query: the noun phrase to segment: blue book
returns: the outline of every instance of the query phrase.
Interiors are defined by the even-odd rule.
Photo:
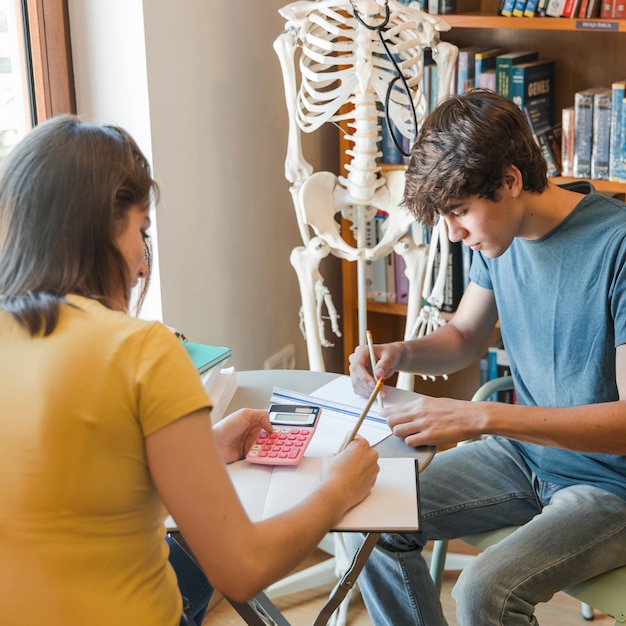
[[[555,62],[551,60],[538,60],[511,66],[510,97],[522,110],[527,110],[531,117],[532,128],[538,131],[554,126],[554,89]]]
[[[513,8],[514,10],[516,0],[504,0],[504,1],[500,10],[500,14],[505,17],[511,17],[513,14]]]
[[[607,88],[596,93],[593,98],[592,133],[591,176],[593,179],[608,180],[609,172],[610,121],[611,109],[611,89]]]
[[[199,374],[202,375],[215,368],[219,365],[223,365],[230,357],[232,353],[230,348],[209,345],[183,341],[182,344],[190,357]]]
[[[390,128],[387,118],[386,112],[383,111],[383,115],[381,120],[382,162],[388,164],[401,164],[403,155],[396,145],[392,133],[394,133],[396,139],[401,147],[402,143],[402,136],[398,130],[394,128]]]
[[[522,17],[524,14],[525,9],[527,2],[527,0],[516,0],[514,6],[512,13],[514,17]]]
[[[510,98],[511,82],[511,67],[523,63],[538,60],[540,52],[531,50],[525,50],[523,51],[515,51],[502,54],[496,57],[496,89],[497,93],[507,98]]]
[[[609,148],[609,180],[614,181],[626,181],[626,163],[622,160],[624,159],[623,148],[626,138],[624,128],[622,110],[624,107],[623,103],[626,96],[626,79],[613,82],[611,88],[611,122],[610,135],[612,139]]]
[[[604,88],[589,88],[575,93],[574,107],[575,111],[574,157],[573,172],[575,178],[591,178],[591,164],[593,133],[593,113],[594,95],[600,91],[604,90]]]
[[[527,0],[523,15],[525,17],[533,17],[536,15],[539,2],[539,0]]]

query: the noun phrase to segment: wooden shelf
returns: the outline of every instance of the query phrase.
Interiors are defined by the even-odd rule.
[[[466,14],[452,14],[440,16],[453,28],[496,29],[568,31],[601,32],[605,34],[622,32],[626,32],[626,20],[594,19],[577,19],[542,17],[529,18],[525,17],[504,17],[481,13],[470,13]]]

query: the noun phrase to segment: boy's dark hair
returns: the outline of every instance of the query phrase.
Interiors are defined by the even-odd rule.
[[[437,215],[449,212],[458,201],[474,195],[491,200],[497,200],[497,194],[503,183],[505,168],[514,164],[522,173],[524,190],[539,193],[547,187],[547,164],[530,130],[525,115],[515,103],[491,91],[476,89],[464,95],[451,96],[445,100],[426,118],[413,146],[406,176],[404,203],[420,222],[428,226],[433,225]]]

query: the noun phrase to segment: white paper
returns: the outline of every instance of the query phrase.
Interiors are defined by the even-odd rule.
[[[374,488],[362,502],[349,510],[334,530],[352,531],[419,530],[418,495],[415,460],[410,458],[379,458],[380,471]],[[314,489],[319,482],[323,458],[305,457],[297,467],[278,466],[270,467],[241,461],[227,466],[230,475],[236,490],[248,514],[253,521],[259,521],[282,513],[304,500]]]

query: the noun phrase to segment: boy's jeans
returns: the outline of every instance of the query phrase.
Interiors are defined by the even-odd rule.
[[[523,525],[520,529],[476,557],[462,573],[453,591],[459,626],[536,624],[533,614],[535,604],[549,600],[553,594],[569,585],[626,564],[626,502],[602,489],[582,485],[565,487],[540,481],[531,472],[507,440],[492,437],[437,454],[420,478],[422,532],[410,534],[383,534],[358,580],[367,608],[375,625],[434,626],[446,624],[437,593],[421,550],[428,540],[456,538],[506,526]],[[353,550],[363,541],[360,534],[346,535],[347,546]]]

